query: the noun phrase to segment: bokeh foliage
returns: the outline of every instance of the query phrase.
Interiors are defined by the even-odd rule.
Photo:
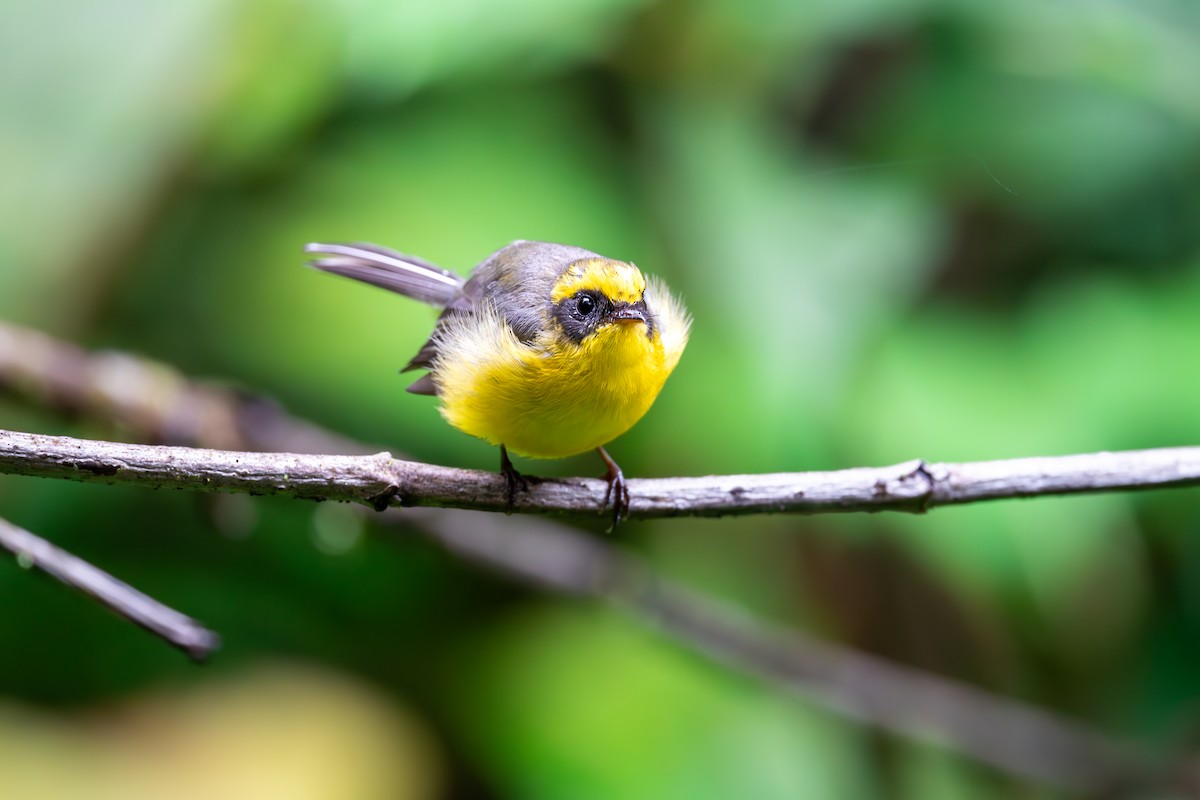
[[[1187,444],[1199,440],[1200,213],[1200,7],[1182,2],[867,0],[790,3],[663,0],[375,1],[371,0],[7,1],[0,19],[0,315],[91,346],[127,349],[264,394],[336,430],[431,462],[493,468],[495,451],[440,424],[431,400],[406,395],[397,372],[430,329],[432,310],[298,267],[306,240],[374,240],[463,271],[513,238],[561,240],[634,261],[683,293],[696,319],[691,346],[654,410],[611,449],[630,475],[817,469],[925,459],[964,460]],[[130,746],[143,713],[183,740],[197,729],[187,704],[225,702],[256,720],[282,702],[299,704],[363,750],[358,796],[632,797],[1007,796],[1014,783],[968,761],[857,727],[682,653],[618,617],[504,583],[411,538],[366,530],[335,508],[247,498],[205,498],[3,478],[0,512],[222,630],[228,645],[212,666],[199,671],[140,632],[10,565],[0,569],[0,739],[36,718],[49,732],[17,758],[0,754],[5,774],[73,761],[121,797],[158,788]],[[1193,725],[1200,638],[1200,519],[1194,491],[988,504],[919,516],[666,522],[630,525],[617,535],[664,570],[778,621],[1069,713],[1104,730],[1165,748]],[[104,420],[71,421],[12,404],[0,406],[0,427],[105,436]],[[593,458],[525,467],[559,475],[597,470]],[[266,670],[277,670],[290,699],[250,691]],[[233,750],[209,771],[249,785]],[[302,768],[349,769],[333,747]],[[361,713],[363,691],[391,710],[388,722]],[[393,751],[378,752],[379,726],[395,726]],[[233,713],[209,735],[250,727]],[[294,771],[267,750],[255,766]]]

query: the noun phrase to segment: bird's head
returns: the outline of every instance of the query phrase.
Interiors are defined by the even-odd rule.
[[[554,284],[551,291],[552,314],[567,338],[577,344],[595,335],[623,337],[634,333],[653,338],[655,334],[655,319],[645,300],[646,279],[634,264],[597,257],[581,259],[571,263]]]

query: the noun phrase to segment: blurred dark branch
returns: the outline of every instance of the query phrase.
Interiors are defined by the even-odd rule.
[[[630,517],[721,516],[782,512],[805,513],[894,510],[920,512],[936,506],[1007,498],[1200,484],[1200,446],[955,464],[914,461],[887,467],[820,472],[630,480]],[[0,430],[0,473],[163,488],[287,495],[299,498],[363,503],[379,509],[392,505],[448,507],[482,511],[507,510],[504,478],[498,473],[459,469],[395,459],[385,452],[367,456],[312,455],[226,451],[107,442]],[[529,479],[530,490],[519,492],[511,509],[522,513],[599,514],[604,507],[606,483],[596,478]]]
[[[404,512],[392,510],[385,517],[398,521],[417,516],[426,533],[453,552],[528,583],[613,604],[677,643],[725,666],[805,698],[830,711],[905,737],[930,742],[975,758],[1002,771],[1085,793],[1116,797],[1134,789],[1167,783],[1175,787],[1200,788],[1200,772],[1187,765],[1166,779],[1149,754],[1035,706],[981,690],[970,685],[815,639],[800,631],[766,623],[714,597],[662,577],[640,559],[597,538],[543,519],[527,519],[516,525],[504,517],[451,510],[436,512],[425,508]]]
[[[0,546],[16,556],[18,564],[26,568],[38,568],[58,580],[92,597],[119,615],[143,627],[197,660],[203,660],[221,645],[219,636],[196,621],[162,604],[94,566],[35,535],[0,518]]]
[[[1177,764],[1170,774],[1154,769],[1167,758],[1151,756],[1041,709],[929,673],[898,665],[757,620],[702,592],[666,580],[636,557],[613,544],[546,519],[473,514],[464,510],[390,509],[375,518],[418,531],[466,560],[526,583],[559,592],[609,602],[702,656],[806,697],[831,710],[907,737],[933,741],[1013,774],[1085,792],[1111,795],[1133,787],[1161,785],[1188,791],[1200,786],[1192,764]],[[195,391],[262,415],[255,426],[229,425],[235,449],[298,450],[297,442],[327,441],[332,452],[366,452],[372,449],[324,432],[272,405],[212,387],[193,386],[175,370],[124,355],[125,394],[138,395],[138,382],[154,375],[169,375],[178,397]],[[62,387],[71,383],[42,373],[53,371],[54,359],[25,359],[22,385],[16,386],[4,366],[18,361],[4,351],[4,329],[0,325],[0,386],[37,403],[38,384]],[[96,418],[139,430],[146,438],[182,442],[187,436],[162,437],[165,426],[151,413],[139,412],[136,427],[120,406],[105,401],[98,404],[60,403],[57,408],[95,408]],[[922,490],[932,482],[957,490],[937,467],[916,462],[895,468],[891,475],[909,475],[906,510],[921,510]],[[66,445],[66,461],[47,466],[54,474],[112,479],[103,473],[123,464],[84,454]],[[91,375],[85,352],[36,333],[10,328],[9,341],[31,336],[52,351],[56,345],[85,358],[71,367]],[[477,484],[472,491],[493,497],[503,485],[494,474],[447,470]],[[985,465],[966,465],[979,489],[995,492],[1006,470],[989,473]],[[1098,476],[1110,489],[1136,486],[1113,477],[1111,456],[1077,457],[1105,467]],[[146,464],[169,484],[209,489],[202,481],[187,483],[172,464]],[[293,480],[290,472],[246,477],[257,492]],[[373,493],[386,483],[378,477],[348,492],[346,500],[384,500]],[[1063,488],[1063,472],[1042,471],[1033,482]],[[381,454],[349,463],[390,470],[392,462]],[[335,484],[305,483],[306,496],[328,496]],[[536,482],[534,497],[549,483],[589,487],[595,481]],[[878,475],[880,471],[853,470],[823,475],[829,492],[829,475]],[[82,380],[74,380],[75,392],[104,395]],[[191,459],[204,451],[148,450]],[[92,443],[18,434],[28,444],[37,439],[76,442],[87,449]],[[1192,480],[1168,475],[1162,485],[1175,485]],[[635,492],[662,482],[636,482]],[[871,492],[893,492],[886,482]],[[602,483],[591,497],[598,505]],[[335,470],[347,463],[334,456]],[[256,454],[226,454],[238,459]],[[297,440],[288,435],[294,424]],[[222,418],[238,419],[237,411]]]
[[[270,399],[247,394],[217,382],[201,382],[185,376],[172,366],[117,351],[90,351],[36,331],[0,321],[0,392],[13,396],[29,405],[85,419],[101,421],[116,428],[126,438],[144,442],[187,445],[206,448],[319,453],[369,453],[372,449],[289,414]]]

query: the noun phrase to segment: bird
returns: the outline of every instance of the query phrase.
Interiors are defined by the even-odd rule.
[[[499,446],[509,511],[519,490],[528,491],[528,483],[512,464],[508,451],[527,457],[556,460],[595,449],[605,464],[606,495],[600,514],[612,504],[612,528],[627,515],[631,497],[623,471],[603,447],[629,429],[647,412],[678,363],[688,341],[692,320],[683,303],[656,276],[646,277],[635,264],[602,256],[580,247],[546,242],[517,240],[493,252],[464,277],[424,260],[373,244],[308,243],[311,267],[379,287],[442,309],[430,336],[400,372],[427,370],[407,391],[439,398],[441,415],[455,428]]]

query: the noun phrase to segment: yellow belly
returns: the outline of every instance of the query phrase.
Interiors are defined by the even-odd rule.
[[[470,348],[459,343],[458,358],[454,354],[452,341],[432,374],[442,399],[442,415],[456,428],[522,455],[543,458],[561,458],[601,446],[627,431],[652,405],[670,372],[659,337],[648,338],[644,324],[615,324],[599,331],[578,345],[569,343],[524,345],[510,335],[499,337],[490,334],[485,346],[470,340]]]

